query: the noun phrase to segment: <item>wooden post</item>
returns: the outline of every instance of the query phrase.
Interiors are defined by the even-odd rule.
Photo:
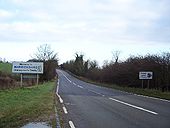
[[[142,80],[142,90],[143,88],[143,78]]]
[[[147,85],[148,87],[147,87],[149,90],[149,83],[150,81],[148,79],[148,84]]]
[[[37,86],[39,83],[39,75],[37,73]]]
[[[20,77],[21,75],[20,81],[20,85],[22,88],[23,84],[23,74],[21,73]]]

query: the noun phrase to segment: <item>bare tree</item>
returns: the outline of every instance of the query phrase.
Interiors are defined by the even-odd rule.
[[[55,52],[51,49],[51,46],[47,44],[42,44],[44,45],[40,45],[37,49],[37,52],[35,54],[36,59],[41,61],[54,60],[58,60],[57,55],[57,53],[53,53]]]
[[[30,61],[40,61],[44,62],[44,72],[42,76],[41,74],[40,80],[45,81],[43,80],[48,81],[54,78],[56,74],[56,71],[55,71],[58,65],[58,62],[57,53],[53,53],[55,52],[51,49],[50,45],[46,44],[42,44],[44,45],[40,45],[37,49],[37,52],[33,55],[35,56],[33,60]]]
[[[118,63],[120,54],[122,52],[118,51],[112,51],[112,58],[115,64]]]

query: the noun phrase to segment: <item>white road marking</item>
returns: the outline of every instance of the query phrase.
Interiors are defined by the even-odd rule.
[[[165,102],[169,102],[170,104],[170,100],[163,99],[154,97],[146,96],[142,95],[129,92],[122,91],[118,90],[121,92],[134,95],[136,96],[148,98],[156,100],[164,101]]]
[[[56,94],[58,94],[59,87],[57,85]]]
[[[78,87],[83,89],[83,87],[79,85],[77,85]]]
[[[89,91],[99,95],[103,95],[102,94],[92,90],[89,90]]]
[[[142,97],[148,98],[156,100],[164,101],[165,102],[169,102],[170,104],[170,100],[162,99],[159,98],[146,96],[137,94],[132,94],[134,95]]]
[[[57,87],[56,93],[58,94],[59,86],[59,80],[58,78]]]
[[[63,107],[63,110],[66,115],[68,113],[66,107]]]
[[[59,97],[60,103],[63,103],[63,100],[60,96],[59,94]]]
[[[80,86],[79,87],[83,89],[85,87]]]
[[[75,128],[75,127],[72,121],[69,121],[69,124],[71,128]]]
[[[63,74],[65,73],[61,72],[64,77],[71,83],[72,81],[65,75]]]
[[[59,85],[59,78],[57,84]]]
[[[73,81],[69,80],[65,75],[65,78],[71,83]]]
[[[153,111],[148,110],[141,107],[130,104],[119,100],[113,98],[109,98],[109,99],[117,102],[131,107],[144,111],[155,115],[157,115],[159,114]]]
[[[59,99],[60,103],[63,103],[63,101],[59,94],[56,95],[60,98]]]
[[[73,82],[73,85],[75,85],[77,84]]]
[[[58,82],[57,85],[58,83],[56,93],[57,97],[58,96],[60,103],[63,103],[63,101],[59,94],[58,95],[59,85],[59,80],[58,78]]]

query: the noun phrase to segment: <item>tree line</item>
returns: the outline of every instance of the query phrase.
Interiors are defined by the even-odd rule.
[[[61,66],[63,69],[68,70],[73,73],[79,76],[82,76],[97,82],[112,84],[116,84],[120,86],[129,87],[133,87],[142,88],[141,84],[141,80],[139,80],[139,72],[142,71],[149,71],[153,72],[153,79],[149,81],[149,85],[148,87],[148,82],[146,79],[143,84],[143,88],[156,89],[164,91],[166,90],[170,90],[170,53],[168,52],[164,52],[160,54],[148,54],[144,56],[139,56],[141,55],[135,56],[131,56],[124,61],[119,61],[119,57],[120,53],[121,52],[117,51],[113,53],[113,60],[109,62],[105,62],[102,67],[99,67],[97,61],[84,60],[84,55],[80,54],[80,55],[76,53],[75,56],[75,60],[71,60],[64,63]]]

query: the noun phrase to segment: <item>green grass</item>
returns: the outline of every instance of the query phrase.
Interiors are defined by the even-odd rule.
[[[20,127],[30,122],[39,121],[44,121],[49,123],[50,124],[55,125],[55,113],[54,109],[55,103],[54,104],[55,99],[54,90],[55,86],[55,82],[49,82],[42,85],[35,86],[33,87],[10,90],[0,91],[0,127],[7,128],[11,128]]]
[[[0,71],[2,71],[4,73],[11,74],[12,72],[12,64],[10,63],[0,63]]]

